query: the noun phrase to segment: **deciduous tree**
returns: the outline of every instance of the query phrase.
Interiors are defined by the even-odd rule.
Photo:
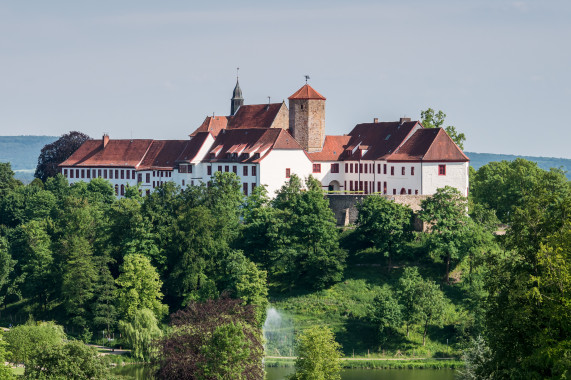
[[[335,341],[333,333],[328,327],[322,326],[314,326],[305,330],[298,336],[296,345],[297,357],[295,364],[295,373],[289,378],[292,380],[341,380],[341,365],[340,360],[341,356],[340,345]]]
[[[426,110],[421,112],[421,123],[424,128],[441,128],[444,123],[446,116],[444,112],[440,110],[436,113],[431,107]],[[460,149],[464,149],[463,145],[466,139],[465,134],[457,132],[455,126],[447,126],[443,127],[452,140],[457,144]]]
[[[71,156],[84,142],[90,138],[88,135],[75,131],[62,135],[59,139],[54,142],[44,146],[41,151],[35,173],[35,177],[40,179],[45,182],[50,177],[54,177],[58,172],[58,165]]]

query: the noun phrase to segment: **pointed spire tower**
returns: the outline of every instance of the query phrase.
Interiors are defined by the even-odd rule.
[[[289,97],[289,122],[290,130],[297,141],[306,151],[310,152],[321,151],[325,137],[325,104],[326,98],[311,87],[307,82],[308,76],[306,76],[306,84]]]
[[[239,84],[239,77],[237,73],[237,80],[236,85],[233,92],[233,96],[231,100],[231,111],[230,116],[234,116],[238,109],[238,108],[244,104],[244,100],[242,96],[242,92],[240,87]],[[237,68],[238,72],[239,68]]]

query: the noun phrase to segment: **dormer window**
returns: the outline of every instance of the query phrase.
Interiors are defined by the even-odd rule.
[[[232,153],[231,158],[234,160],[238,159],[237,158],[237,153]]]
[[[259,159],[260,157],[260,153],[255,153],[254,155],[254,159]]]

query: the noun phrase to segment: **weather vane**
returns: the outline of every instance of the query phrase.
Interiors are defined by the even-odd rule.
[[[307,85],[307,83],[310,78],[310,76],[308,75],[303,76],[305,77],[306,83]]]
[[[237,80],[239,77],[239,67],[237,67]]]
[[[271,104],[271,101],[269,100],[271,100],[269,95],[268,97],[268,104]]]

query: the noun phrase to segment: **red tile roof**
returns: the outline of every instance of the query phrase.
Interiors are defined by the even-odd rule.
[[[260,128],[265,129],[270,128],[284,103],[274,103],[272,104],[244,105],[239,107],[239,108],[235,115],[230,117],[228,122],[227,129],[250,128]]]
[[[155,169],[172,170],[178,162],[189,161],[194,158],[204,143],[209,133],[201,132],[190,140],[110,140],[104,148],[101,140],[88,140],[64,162],[58,166],[95,167],[130,167],[139,170],[150,170]]]
[[[315,90],[314,90],[310,85],[306,84],[287,99],[315,99],[326,100],[326,98]]]
[[[469,162],[468,158],[453,141],[442,128],[433,128],[431,129],[419,129],[393,154],[386,159],[389,161],[419,161],[460,162]]]
[[[365,123],[356,125],[349,135],[351,137],[349,142],[346,146],[344,153],[341,157],[342,160],[354,160],[360,158],[355,154],[360,150],[362,160],[374,160],[385,159],[398,148],[414,129],[421,126],[417,121],[412,121],[408,122],[389,122]]]
[[[195,135],[200,132],[210,132],[215,138],[221,130],[226,128],[228,123],[228,117],[224,116],[207,116],[203,122],[195,131],[190,134],[191,137]]]
[[[303,150],[297,142],[287,131],[279,128],[272,128],[270,129],[236,129],[226,130],[219,134],[205,160],[211,162],[259,162],[273,149],[296,149]],[[259,153],[259,158],[255,155]]]
[[[339,161],[341,158],[341,156],[344,152],[346,145],[350,142],[351,136],[344,135],[346,136],[325,136],[324,144],[322,150],[317,152],[308,153],[308,155],[312,161]]]
[[[102,140],[88,140],[83,144],[65,161],[59,166],[78,166],[82,167],[95,166],[135,167],[139,165],[154,140],[148,139],[122,140],[111,140],[111,138],[104,149]]]

